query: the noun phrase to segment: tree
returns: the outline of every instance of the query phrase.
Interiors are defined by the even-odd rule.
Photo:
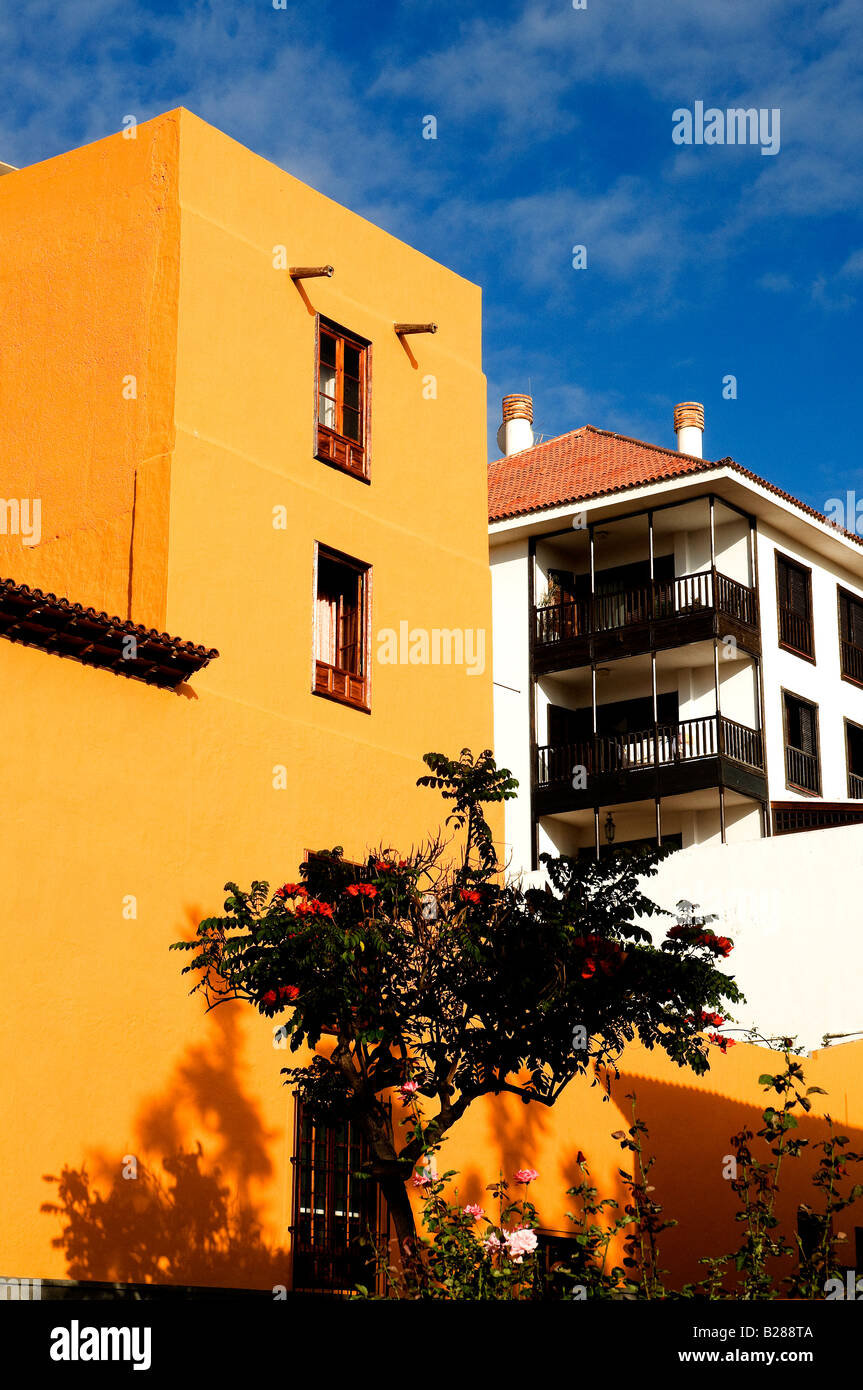
[[[736,985],[716,964],[732,947],[690,909],[657,947],[638,920],[661,912],[638,888],[639,876],[655,872],[661,851],[620,852],[601,862],[543,855],[549,886],[528,889],[502,878],[484,806],[515,796],[516,781],[485,750],[475,761],[465,749],[456,760],[428,753],[422,784],[436,788],[455,804],[446,824],[465,832],[461,862],[452,867],[453,849],[438,837],[403,859],[388,849],[373,854],[362,868],[346,863],[340,848],[313,856],[300,869],[301,880],[270,891],[267,882],[254,882],[248,892],[229,882],[224,915],[200,922],[195,939],[172,947],[196,952],[184,973],[195,972],[209,1008],[233,999],[246,1000],[267,1018],[281,1017],[292,1051],[335,1040],[305,1066],[286,1069],[287,1080],[320,1115],[341,1115],[357,1124],[370,1146],[372,1175],[381,1183],[405,1260],[414,1257],[416,1233],[407,1187],[419,1156],[443,1137],[479,1096],[509,1093],[551,1107],[572,1079],[593,1067],[595,1079],[637,1034],[648,1048],[660,1045],[677,1064],[702,1072],[709,1068],[702,1027],[723,1022],[715,1008],[741,997]],[[401,1135],[389,1102],[393,1093],[422,1095],[437,1106],[422,1134]]]

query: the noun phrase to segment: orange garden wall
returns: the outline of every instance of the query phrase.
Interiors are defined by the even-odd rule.
[[[575,1158],[582,1151],[600,1197],[614,1197],[623,1207],[625,1191],[617,1169],[633,1167],[610,1134],[632,1124],[628,1092],[637,1095],[637,1113],[650,1129],[643,1154],[657,1156],[650,1178],[665,1214],[680,1224],[660,1236],[661,1264],[670,1270],[669,1284],[703,1276],[698,1257],[724,1254],[739,1248],[743,1228],[733,1219],[739,1204],[723,1174],[725,1157],[734,1151],[728,1140],[746,1126],[755,1132],[762,1126],[761,1111],[773,1100],[757,1085],[760,1074],[783,1071],[783,1053],[743,1043],[723,1054],[711,1047],[711,1070],[702,1078],[671,1063],[664,1053],[633,1044],[620,1060],[620,1079],[610,1078],[611,1099],[588,1080],[572,1082],[552,1109],[524,1104],[514,1095],[475,1104],[440,1152],[438,1170],[459,1169],[459,1199],[488,1207],[489,1194],[483,1189],[502,1172],[510,1181],[516,1168],[535,1167],[541,1176],[529,1189],[544,1228],[565,1235],[574,1231],[565,1214],[576,1206],[565,1190],[583,1179]],[[812,1096],[812,1113],[794,1133],[816,1142],[828,1136],[824,1114],[832,1115],[837,1133],[849,1134],[851,1151],[863,1152],[863,1041],[823,1049],[801,1059],[807,1086],[820,1086],[829,1094]],[[819,1156],[805,1156],[785,1161],[777,1209],[786,1236],[794,1239],[797,1205],[804,1200],[818,1210],[823,1203],[810,1180]],[[863,1226],[863,1200],[836,1217],[836,1230],[847,1232],[846,1260],[854,1265],[854,1226]],[[845,1190],[860,1177],[850,1168]],[[755,1140],[756,1157],[768,1156]]]

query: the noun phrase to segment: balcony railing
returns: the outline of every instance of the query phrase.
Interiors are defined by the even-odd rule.
[[[813,656],[812,624],[809,617],[801,614],[780,602],[778,607],[779,615],[779,638],[781,643],[795,652],[808,657]]]
[[[841,675],[863,686],[863,648],[843,638],[841,644]]]
[[[786,745],[785,752],[785,759],[786,781],[793,786],[809,792],[818,793],[820,784],[819,760],[817,755]]]
[[[863,799],[863,775],[859,775],[849,771],[849,795],[851,799]]]
[[[535,640],[538,645],[543,646],[580,636],[591,635],[654,621],[683,617],[698,612],[714,610],[751,627],[757,626],[757,594],[755,590],[711,569],[669,580],[657,580],[618,593],[594,595],[592,599],[570,600],[540,605],[535,608]]]
[[[572,783],[575,769],[582,768],[591,776],[687,763],[711,757],[724,756],[759,771],[763,770],[762,732],[723,717],[714,715],[667,724],[660,724],[644,730],[613,736],[597,736],[566,744],[541,746],[537,748],[537,787]]]

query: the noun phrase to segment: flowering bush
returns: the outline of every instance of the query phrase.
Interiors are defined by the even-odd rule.
[[[863,1155],[848,1151],[849,1138],[835,1133],[829,1114],[824,1117],[828,1137],[814,1141],[795,1135],[797,1112],[808,1113],[815,1087],[805,1089],[802,1064],[786,1052],[784,1071],[759,1077],[760,1085],[780,1098],[765,1108],[757,1135],[747,1127],[731,1139],[737,1174],[727,1187],[741,1204],[735,1219],[744,1225],[739,1249],[727,1255],[704,1257],[705,1277],[675,1290],[668,1287],[660,1262],[659,1237],[678,1222],[665,1217],[651,1178],[655,1160],[643,1151],[649,1129],[636,1112],[636,1096],[630,1093],[632,1122],[614,1133],[628,1166],[619,1168],[625,1199],[599,1198],[584,1153],[576,1153],[581,1179],[567,1194],[577,1200],[567,1215],[574,1228],[567,1254],[540,1264],[536,1209],[526,1200],[511,1201],[503,1178],[487,1188],[498,1201],[497,1220],[492,1220],[477,1202],[462,1206],[445,1196],[445,1185],[458,1174],[449,1171],[438,1178],[431,1165],[413,1178],[422,1203],[418,1259],[405,1272],[389,1268],[385,1255],[378,1256],[391,1296],[419,1299],[646,1299],[807,1299],[828,1297],[831,1281],[841,1284],[840,1244],[847,1238],[834,1228],[834,1217],[863,1197],[863,1183],[842,1186],[851,1164],[863,1164]],[[811,1181],[820,1198],[820,1209],[804,1205],[813,1237],[804,1243],[796,1232],[790,1240],[781,1232],[775,1209],[782,1164],[798,1158],[809,1144],[820,1157]],[[521,1168],[513,1179],[526,1187],[540,1177],[534,1168]],[[421,1111],[414,1105],[411,1130],[424,1142]],[[611,1265],[609,1258],[614,1248],[623,1251],[620,1264]],[[764,1153],[759,1157],[754,1140],[762,1140]]]
[[[402,1143],[388,1102],[395,1093],[405,1106],[419,1094],[436,1104],[423,1142],[437,1144],[479,1097],[507,1093],[550,1108],[576,1076],[615,1067],[626,1045],[637,1036],[649,1047],[660,1047],[677,1064],[701,1073],[709,1068],[710,1047],[698,1020],[741,998],[735,982],[716,965],[732,946],[691,913],[657,945],[643,923],[661,911],[641,890],[641,879],[653,873],[663,852],[619,852],[600,862],[542,855],[548,886],[528,889],[504,879],[483,807],[515,795],[516,781],[485,751],[475,758],[465,749],[457,760],[426,754],[430,774],[419,783],[438,789],[451,808],[446,827],[464,836],[458,851],[438,836],[405,859],[382,845],[360,866],[346,862],[340,848],[315,853],[300,868],[301,882],[287,882],[270,894],[268,883],[256,880],[248,890],[229,882],[223,915],[201,921],[194,940],[175,943],[174,949],[195,952],[189,966],[208,1006],[244,999],[267,1018],[285,1012],[279,1040],[316,1054],[306,1065],[284,1069],[287,1083],[299,1091],[305,1105],[325,1119],[350,1120],[368,1143],[370,1172],[380,1183],[406,1260],[411,1258],[417,1232],[407,1187],[424,1148],[417,1133]]]

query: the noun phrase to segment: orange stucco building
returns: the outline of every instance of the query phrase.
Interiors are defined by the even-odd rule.
[[[221,906],[224,881],[294,877],[305,851],[340,843],[354,860],[382,842],[405,848],[436,826],[441,804],[415,785],[424,752],[487,748],[493,735],[480,290],[182,111],[1,178],[3,344],[0,397],[0,671],[3,705],[0,772],[8,809],[0,844],[4,957],[0,1276],[266,1288],[291,1282],[293,1102],[278,1073],[290,1058],[250,1009],[231,1005],[206,1015],[167,946]],[[608,1105],[588,1085],[573,1086],[553,1113],[508,1098],[473,1108],[445,1152],[470,1201],[502,1170],[529,1162],[543,1173],[535,1192],[546,1229],[563,1232],[576,1152],[586,1152],[600,1188],[613,1188],[619,1152],[612,1139],[632,1088],[661,1151],[656,1180],[672,1189],[668,1263],[683,1273],[736,1231],[720,1169],[728,1135],[754,1114],[757,1077],[776,1055],[740,1046],[700,1082],[636,1048]],[[808,1081],[832,1092],[824,1103],[860,1145],[863,1099],[851,1044],[811,1060]],[[379,637],[408,628],[463,634],[465,659],[377,661]],[[57,1175],[72,1172],[59,1196],[71,1236],[58,1247]],[[131,1181],[137,1164],[160,1176],[162,1193]],[[717,1199],[702,1202],[714,1164]],[[398,334],[397,323],[438,330]]]
[[[291,1054],[274,1048],[271,1028],[244,1009],[203,1010],[167,946],[223,902],[225,880],[294,878],[305,851],[339,844],[356,860],[380,843],[416,843],[437,825],[440,803],[416,784],[425,751],[492,745],[491,652],[479,645],[491,633],[484,466],[485,413],[480,290],[182,111],[1,178],[3,348],[0,384],[0,451],[5,522],[0,545],[0,685],[4,694],[0,776],[12,813],[0,842],[6,939],[4,1053],[0,1167],[6,1175],[0,1222],[0,1276],[64,1277],[68,1262],[50,1243],[60,1226],[39,1208],[57,1192],[42,1176],[83,1164],[110,1189],[128,1154],[152,1164],[198,1142],[261,1226],[268,1251],[289,1249],[293,1105],[278,1073]],[[471,665],[455,648],[424,664],[376,660],[378,634],[413,629],[470,632]],[[362,420],[351,414],[351,366],[362,357]],[[89,1276],[131,1278],[122,1250]],[[179,1282],[219,1282],[204,1262],[190,1261]],[[136,634],[135,624],[190,641],[201,652]],[[397,335],[394,323],[436,323],[436,333]],[[268,1258],[245,1281],[274,1283]],[[345,360],[340,375],[326,372],[332,343]],[[290,270],[333,266],[333,275],[291,277]],[[97,610],[95,615],[50,603],[41,593]],[[336,622],[316,638],[323,606]],[[42,515],[38,544],[31,523],[36,502]]]

